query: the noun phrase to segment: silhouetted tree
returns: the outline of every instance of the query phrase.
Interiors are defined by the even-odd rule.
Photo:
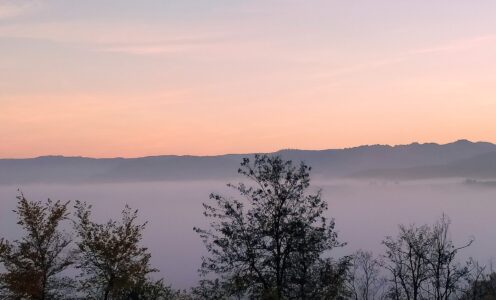
[[[213,204],[204,204],[204,215],[211,220],[210,229],[194,229],[202,238],[210,255],[203,258],[201,270],[203,275],[210,273],[217,274],[218,280],[213,286],[224,289],[224,298],[246,296],[259,299],[332,299],[341,297],[348,259],[345,258],[337,262],[329,258],[329,250],[343,245],[337,241],[337,235],[334,229],[334,221],[325,219],[324,213],[327,209],[327,204],[321,197],[320,191],[313,194],[307,194],[310,183],[310,167],[302,163],[298,166],[277,156],[256,155],[252,163],[248,158],[244,158],[238,173],[247,178],[249,182],[235,185],[227,184],[241,195],[242,200],[214,194],[210,195]]]
[[[455,247],[449,236],[449,219],[444,216],[433,226],[424,225],[419,227],[412,225],[408,227],[400,224],[400,232],[395,240],[389,236],[382,242],[386,247],[385,259],[387,260],[386,267],[390,272],[391,278],[390,296],[394,299],[405,299],[409,300],[426,299],[447,300],[461,292],[464,279],[469,272],[468,265],[462,265],[456,261],[456,254],[462,249],[471,245],[472,241],[461,247]]]
[[[478,281],[472,282],[472,285],[466,290],[464,294],[460,299],[465,300],[492,300],[496,299],[496,273],[491,273],[480,277]]]
[[[138,292],[145,290],[145,294],[160,292],[160,285],[151,285],[148,275],[156,270],[150,267],[149,261],[151,256],[147,248],[140,245],[142,238],[142,233],[147,223],[137,225],[137,210],[132,211],[127,205],[123,211],[120,222],[112,220],[102,224],[91,221],[91,206],[78,201],[75,205],[77,222],[75,222],[75,229],[79,237],[78,245],[80,256],[76,266],[81,270],[80,280],[81,284],[81,290],[85,292],[87,299],[146,299]]]
[[[240,290],[231,288],[230,283],[226,281],[220,282],[220,280],[218,279],[211,280],[201,279],[198,286],[192,289],[193,298],[200,300],[223,300],[227,298],[226,295],[230,295],[232,299],[233,298],[238,299],[243,299],[243,293],[238,291]]]
[[[466,282],[466,286],[460,299],[465,300],[483,300],[496,299],[496,274],[492,269],[492,263],[490,266],[489,272],[486,271],[487,266],[479,264],[480,263],[471,257],[469,265],[471,266],[470,271],[465,277]]]
[[[154,281],[150,279],[146,278],[136,284],[135,284],[128,288],[123,289],[113,297],[118,299],[139,300],[184,300],[191,299],[189,295],[182,291],[177,291],[172,289],[171,287],[164,284],[163,280]]]
[[[390,295],[393,299],[398,299],[417,300],[422,298],[422,288],[429,279],[431,275],[427,258],[430,251],[431,243],[430,228],[426,225],[418,227],[414,226],[407,227],[400,224],[400,232],[395,240],[389,236],[382,243],[387,247],[385,257],[388,263],[386,267],[391,273],[391,279],[392,285]]]
[[[469,264],[462,265],[455,259],[457,254],[460,250],[470,246],[473,241],[471,240],[464,245],[459,247],[454,245],[449,235],[450,221],[444,214],[439,221],[431,228],[431,248],[427,258],[428,263],[431,271],[430,286],[427,291],[430,299],[441,300],[446,300],[451,299],[453,295],[463,289],[464,280],[470,271]]]
[[[71,242],[71,237],[60,230],[60,224],[68,218],[68,212],[67,207],[69,202],[53,201],[49,200],[45,203],[38,201],[28,201],[22,193],[17,197],[18,201],[17,209],[13,211],[18,215],[18,223],[27,234],[20,239],[10,242],[4,239],[0,239],[0,261],[3,266],[4,271],[0,276],[1,293],[3,299],[64,299],[73,283],[69,278],[60,274],[74,263],[74,254],[68,249]]]
[[[374,257],[372,253],[367,251],[359,250],[352,256],[351,265],[349,271],[348,284],[352,299],[359,300],[376,300],[385,298],[386,279],[381,275],[383,262]]]

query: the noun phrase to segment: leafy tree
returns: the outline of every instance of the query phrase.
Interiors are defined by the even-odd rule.
[[[139,300],[147,300],[151,299],[156,300],[186,300],[191,299],[189,295],[186,292],[173,290],[172,288],[164,284],[163,279],[155,281],[148,279],[144,279],[144,280],[126,289],[123,289],[116,298],[120,299]]]
[[[127,204],[123,211],[120,222],[112,220],[102,224],[91,221],[91,206],[78,201],[75,206],[76,216],[75,229],[79,237],[77,244],[80,254],[76,267],[81,270],[80,280],[81,284],[81,290],[86,293],[87,299],[146,299],[138,292],[151,293],[160,292],[160,283],[152,285],[147,275],[157,271],[150,267],[149,261],[151,256],[147,248],[140,245],[142,238],[142,233],[147,223],[137,225],[137,210],[132,211]]]
[[[250,182],[227,185],[241,195],[241,200],[211,193],[212,204],[204,204],[204,215],[211,220],[209,229],[194,228],[203,240],[210,255],[203,258],[201,273],[205,275],[212,273],[217,275],[217,282],[211,285],[224,290],[223,299],[230,297],[239,298],[244,296],[260,299],[337,299],[342,293],[343,282],[348,262],[347,258],[337,262],[329,258],[329,251],[344,244],[338,243],[333,220],[328,220],[324,215],[328,205],[321,197],[320,191],[312,194],[308,193],[310,182],[310,167],[301,162],[298,166],[277,156],[256,155],[252,163],[248,158],[243,159],[238,173],[244,176]]]
[[[17,197],[18,201],[17,209],[13,211],[18,215],[18,223],[27,234],[20,239],[10,242],[4,239],[0,239],[0,261],[5,271],[0,276],[1,293],[4,299],[62,299],[74,282],[61,274],[74,263],[74,254],[68,249],[71,242],[71,237],[60,230],[60,224],[68,218],[68,202],[54,201],[49,200],[45,203],[38,201],[28,201],[22,193]]]
[[[240,294],[236,295],[236,293],[229,285],[229,282],[225,281],[221,283],[219,279],[212,280],[202,279],[197,287],[192,288],[192,292],[194,299],[211,300],[222,300],[226,299],[226,295],[233,295],[231,296],[237,295],[233,298],[242,299],[244,295]]]

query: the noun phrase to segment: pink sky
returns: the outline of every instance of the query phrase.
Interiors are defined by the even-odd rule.
[[[217,1],[82,1],[78,2],[25,0],[13,1],[0,0],[0,157],[30,157],[44,155],[77,155],[97,157],[130,157],[164,154],[188,154],[205,155],[270,151],[286,148],[317,149],[350,147],[365,144],[403,144],[413,142],[450,142],[461,138],[496,142],[496,21],[493,15],[496,5],[495,1],[311,1]]]

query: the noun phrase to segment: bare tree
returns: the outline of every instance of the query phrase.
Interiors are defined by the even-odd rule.
[[[458,252],[472,244],[471,240],[462,246],[458,247],[454,245],[449,235],[450,220],[445,215],[433,226],[424,225],[420,226],[408,226],[400,225],[400,232],[396,238],[388,237],[382,243],[387,247],[385,256],[386,262],[385,267],[390,273],[390,297],[397,299],[417,300],[422,299],[446,300],[451,299],[462,291],[464,279],[470,271],[467,264],[462,265],[456,260]]]
[[[387,260],[386,267],[391,272],[391,285],[390,296],[395,299],[417,300],[422,298],[423,288],[431,276],[427,256],[431,247],[431,237],[429,227],[426,225],[418,227],[412,225],[408,227],[400,225],[400,231],[396,239],[388,237],[382,242],[386,247],[385,259]]]
[[[467,264],[462,265],[456,260],[456,256],[459,251],[471,245],[473,240],[468,241],[467,243],[459,247],[454,245],[451,239],[449,230],[450,222],[449,218],[444,214],[439,221],[431,228],[431,248],[427,258],[431,274],[430,279],[430,288],[428,289],[429,299],[442,300],[449,300],[455,293],[459,292],[463,289],[462,285],[465,277],[469,274],[470,270]]]
[[[352,256],[351,265],[349,270],[348,285],[353,299],[358,300],[372,300],[383,299],[385,296],[386,279],[382,275],[382,262],[378,259],[373,257],[373,253],[361,250],[359,250]]]

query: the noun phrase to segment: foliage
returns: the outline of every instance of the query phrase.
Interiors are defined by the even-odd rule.
[[[10,242],[4,239],[0,239],[0,261],[6,271],[0,275],[0,280],[2,297],[8,299],[62,299],[72,285],[73,281],[61,274],[74,263],[74,254],[67,249],[71,242],[71,238],[60,230],[60,224],[68,218],[68,202],[53,201],[49,199],[45,204],[39,201],[28,201],[22,193],[17,197],[18,201],[17,209],[13,211],[17,214],[18,223],[27,234],[20,239]]]
[[[154,281],[150,279],[146,279],[134,285],[129,288],[122,289],[122,291],[113,298],[119,299],[138,300],[147,300],[151,299],[156,300],[186,300],[190,299],[188,294],[184,292],[174,290],[170,287],[164,284],[163,280]]]
[[[239,298],[245,296],[260,299],[331,299],[339,297],[341,289],[348,258],[335,262],[328,257],[330,249],[344,245],[338,242],[333,220],[328,220],[324,215],[328,205],[321,197],[320,191],[312,194],[307,193],[310,183],[310,167],[302,163],[298,166],[277,156],[256,155],[252,163],[249,158],[244,158],[238,173],[248,179],[250,183],[227,184],[239,194],[243,200],[211,194],[212,204],[204,204],[204,215],[211,220],[210,229],[194,229],[202,238],[210,255],[203,258],[201,270],[202,276],[211,273],[218,275],[218,281],[210,284],[224,291],[224,297]]]
[[[120,222],[112,220],[102,224],[91,221],[91,206],[78,201],[75,206],[76,212],[75,230],[79,238],[77,244],[80,255],[76,267],[81,270],[80,280],[81,284],[81,289],[86,295],[87,299],[132,299],[130,294],[137,294],[138,289],[145,289],[146,293],[152,293],[157,292],[157,285],[150,285],[148,275],[156,270],[150,267],[149,262],[151,256],[147,248],[140,245],[142,238],[142,233],[147,223],[137,225],[137,210],[132,211],[128,205],[123,211]],[[134,299],[143,299],[136,296]]]

